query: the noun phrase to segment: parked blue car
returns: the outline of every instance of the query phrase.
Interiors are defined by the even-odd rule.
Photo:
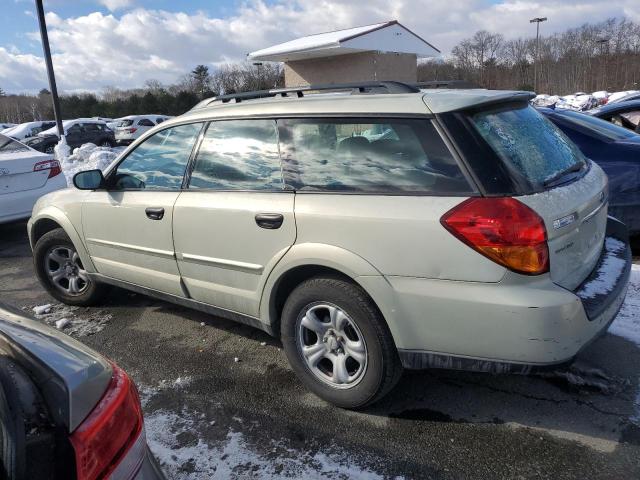
[[[639,133],[640,133],[640,99],[627,101],[609,104],[587,111],[586,113]]]
[[[640,135],[629,130],[587,114],[568,110],[557,110],[546,108],[537,109],[558,127],[580,148],[584,155],[600,165],[609,177],[609,210],[610,214],[626,223],[631,234],[640,234]]]

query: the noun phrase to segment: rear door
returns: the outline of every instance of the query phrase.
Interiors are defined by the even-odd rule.
[[[550,257],[550,274],[554,282],[570,290],[575,289],[595,267],[603,247],[607,218],[608,192],[606,175],[596,164],[586,159],[575,145],[556,127],[539,113],[524,103],[514,106],[501,106],[481,111],[470,115],[471,123],[503,163],[503,165],[522,190],[529,191],[516,197],[543,217],[547,231]]]
[[[278,150],[275,122],[271,120],[232,120],[210,122],[197,153],[188,187],[180,196],[175,205],[173,234],[176,256],[181,276],[192,298],[198,301],[243,314],[257,316],[263,286],[269,273],[295,241],[296,227],[293,213],[295,193],[284,189]]]
[[[181,188],[186,167],[202,123],[176,126],[165,129],[148,138],[128,154],[107,177],[107,190],[90,192],[82,206],[82,221],[86,244],[98,272],[112,278],[147,287],[178,296],[184,296],[175,257],[172,230],[173,210]]]

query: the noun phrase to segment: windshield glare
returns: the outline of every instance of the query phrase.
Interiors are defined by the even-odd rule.
[[[506,107],[484,111],[471,115],[471,120],[479,133],[501,159],[518,175],[524,178],[537,188],[544,186],[545,182],[555,178],[561,173],[570,169],[577,164],[584,165],[586,160],[579,149],[554,125],[532,107],[525,105],[520,107]]]

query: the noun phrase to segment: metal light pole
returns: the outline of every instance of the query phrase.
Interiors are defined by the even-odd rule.
[[[50,90],[52,97],[54,113],[59,137],[62,138],[64,135],[58,95],[51,55],[48,37],[42,0],[35,0],[44,54]]]
[[[608,38],[600,38],[596,40],[600,47],[600,60],[602,67],[601,66],[602,72],[602,83],[601,88],[606,90],[606,84],[605,86],[606,80],[606,59],[604,55],[604,48],[608,43],[610,39]]]
[[[536,57],[534,60],[534,89],[537,94],[538,86],[538,74],[537,74],[539,58],[539,26],[541,22],[547,21],[547,17],[537,17],[530,20],[530,23],[536,23]]]

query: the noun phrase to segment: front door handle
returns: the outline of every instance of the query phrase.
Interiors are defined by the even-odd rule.
[[[165,212],[163,207],[149,207],[145,209],[146,216],[150,219],[153,220],[162,220],[163,217]]]
[[[282,214],[274,213],[260,213],[255,215],[255,220],[257,225],[262,228],[269,229],[276,229],[280,228],[284,221],[284,217]]]

